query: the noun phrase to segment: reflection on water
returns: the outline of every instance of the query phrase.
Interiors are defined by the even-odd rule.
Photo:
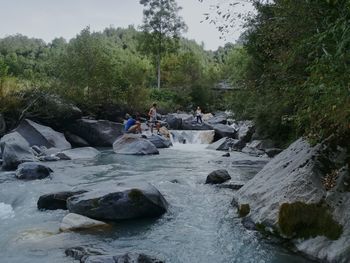
[[[231,208],[232,190],[222,189],[204,184],[207,175],[215,169],[228,169],[234,181],[245,181],[252,177],[260,167],[232,166],[232,161],[255,160],[245,155],[232,153],[230,159],[221,157],[222,153],[205,149],[205,145],[183,145],[175,144],[174,148],[161,150],[159,156],[122,156],[114,154],[111,150],[104,150],[102,155],[96,160],[72,161],[49,163],[54,171],[52,179],[24,182],[11,179],[1,181],[0,188],[0,252],[1,262],[41,263],[54,262],[72,262],[72,259],[65,257],[64,248],[85,245],[101,249],[114,254],[134,250],[146,252],[163,257],[169,262],[179,263],[184,262],[222,263],[226,262],[253,263],[282,263],[308,262],[300,258],[259,239],[258,234],[247,230],[242,227],[235,211]],[[62,219],[67,212],[62,210],[42,212],[37,210],[36,203],[40,195],[57,191],[99,188],[99,184],[107,182],[113,184],[123,180],[137,181],[142,180],[148,181],[157,187],[170,204],[169,212],[159,219],[149,220],[135,220],[116,223],[110,231],[93,233],[59,233],[58,228]],[[0,172],[0,177],[9,175]]]

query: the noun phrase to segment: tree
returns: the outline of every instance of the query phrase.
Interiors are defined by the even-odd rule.
[[[142,45],[144,50],[146,50],[154,56],[156,60],[157,72],[157,87],[160,88],[161,78],[161,74],[160,70],[162,57],[164,53],[176,48],[178,40],[182,31],[186,30],[186,26],[178,12],[182,9],[177,4],[175,0],[140,0],[140,3],[145,7],[143,13],[144,16],[142,29],[144,33],[143,41]]]

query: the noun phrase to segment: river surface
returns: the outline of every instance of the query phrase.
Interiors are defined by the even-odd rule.
[[[244,165],[246,160],[254,161],[258,159],[239,153],[232,153],[230,158],[220,157],[224,153],[205,149],[205,145],[184,145],[176,144],[173,148],[160,150],[160,156],[122,156],[114,154],[110,149],[102,150],[102,154],[95,160],[64,161],[52,163],[48,163],[54,171],[51,179],[31,181],[21,181],[14,179],[14,173],[0,172],[0,263],[31,263],[76,262],[64,255],[64,249],[76,246],[87,246],[104,250],[108,253],[116,254],[131,251],[145,252],[164,259],[168,262],[181,263],[303,263],[308,261],[283,249],[261,238],[258,233],[246,230],[241,224],[236,212],[230,205],[234,191],[204,184],[207,174],[216,169],[227,169],[232,177],[232,181],[247,181],[262,167],[261,163],[255,166]],[[59,224],[67,212],[62,210],[50,211],[37,211],[37,199],[44,194],[60,191],[98,188],[100,184],[115,183],[122,180],[143,180],[149,182],[158,188],[170,204],[168,213],[158,219],[129,221],[115,224],[112,229],[104,232],[81,232],[59,233]]]

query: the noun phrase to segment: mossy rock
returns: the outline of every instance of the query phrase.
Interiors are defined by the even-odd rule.
[[[131,189],[129,193],[128,192],[128,196],[133,202],[137,202],[136,203],[140,201],[144,195],[143,195],[142,191],[141,191],[138,189]]]
[[[318,236],[325,236],[331,240],[335,240],[339,238],[343,231],[343,227],[337,222],[333,219],[328,209],[325,205],[321,204],[306,204],[302,202],[296,202],[291,204],[285,203],[280,206],[279,217],[278,222],[281,233],[286,236],[292,238],[310,238]]]
[[[238,212],[240,217],[244,217],[248,215],[250,212],[250,208],[249,204],[241,204],[238,208]]]

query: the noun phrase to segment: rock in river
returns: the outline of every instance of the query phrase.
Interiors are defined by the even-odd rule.
[[[98,147],[111,147],[116,139],[123,134],[124,127],[122,123],[117,123],[105,120],[97,120],[83,119],[79,119],[71,125],[67,127],[69,131],[73,133],[87,141],[91,146]]]
[[[150,141],[157,148],[168,148],[173,145],[172,144],[170,140],[162,136],[158,135],[156,135],[152,134],[151,136],[146,139]]]
[[[350,262],[350,216],[350,195],[349,188],[350,176],[347,168],[339,168],[339,164],[344,165],[346,156],[341,148],[332,149],[323,143],[312,146],[304,139],[299,139],[269,162],[256,176],[245,184],[236,194],[237,205],[248,204],[250,208],[250,216],[253,222],[268,227],[265,229],[273,229],[279,232],[282,236],[286,236],[292,239],[298,249],[304,253],[323,262]],[[334,181],[331,189],[327,189],[325,183],[327,178]]]
[[[2,164],[3,169],[8,170],[15,170],[20,163],[26,162],[30,162],[34,161],[34,156],[32,151],[27,141],[17,132],[11,132],[1,138],[0,143],[1,150],[2,154],[3,163]]]
[[[154,144],[138,135],[130,134],[126,134],[114,141],[113,148],[114,152],[118,154],[131,155],[146,155],[159,154],[159,152]]]
[[[207,176],[206,183],[207,184],[220,184],[225,182],[231,179],[231,177],[227,171],[228,170],[217,170],[212,172]]]
[[[129,219],[159,217],[167,211],[167,202],[159,191],[152,185],[145,183],[132,184],[124,183],[117,185],[110,185],[102,186],[95,190],[68,198],[67,203],[68,211],[79,214],[98,220],[109,220],[113,221]]]
[[[52,171],[53,173],[52,169],[46,166],[36,162],[27,162],[19,165],[16,172],[16,176],[18,179],[25,180],[30,180],[43,179],[49,176]]]
[[[68,213],[63,219],[60,226],[60,231],[64,231],[62,232],[69,231],[84,230],[94,228],[99,228],[108,226],[107,224],[101,221],[96,220],[80,215],[73,213]]]
[[[24,119],[20,124],[15,130],[17,132],[22,135],[23,138],[28,142],[30,146],[44,146],[49,149],[54,148],[61,150],[70,149],[71,145],[65,138],[63,134],[56,131],[51,128],[34,122],[28,119]]]
[[[58,209],[67,210],[67,199],[75,195],[81,194],[87,192],[83,190],[79,191],[69,191],[46,194],[41,196],[40,197],[37,203],[37,206],[39,210],[56,210]]]

